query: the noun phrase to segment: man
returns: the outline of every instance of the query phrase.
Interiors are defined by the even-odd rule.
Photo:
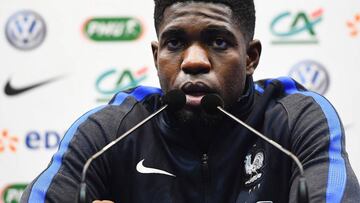
[[[81,172],[85,161],[108,143],[118,137],[153,112],[161,107],[161,94],[174,89],[181,89],[186,95],[186,106],[178,112],[164,112],[150,122],[138,129],[92,163],[87,174],[87,193],[91,201],[105,199],[120,203],[135,202],[258,202],[296,202],[299,171],[291,159],[272,146],[266,143],[248,130],[219,114],[207,114],[202,110],[200,102],[203,96],[209,93],[216,93],[224,99],[225,108],[233,114],[294,153],[304,165],[305,175],[308,185],[310,202],[360,202],[359,185],[349,163],[344,144],[344,132],[340,121],[334,109],[324,98],[314,93],[309,92],[289,78],[282,78],[261,81],[255,84],[252,79],[252,75],[259,62],[261,47],[260,41],[253,40],[255,20],[253,0],[185,1],[155,0],[155,25],[159,41],[152,43],[153,55],[161,86],[161,90],[155,88],[141,87],[117,94],[107,106],[90,111],[73,124],[64,137],[58,152],[54,156],[48,168],[29,185],[22,198],[22,202],[74,202],[78,191]]]

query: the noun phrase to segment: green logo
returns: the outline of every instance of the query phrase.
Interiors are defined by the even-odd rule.
[[[97,102],[108,102],[114,94],[118,93],[118,92],[138,86],[143,81],[147,78],[148,67],[144,67],[137,70],[126,69],[122,71],[121,72],[115,69],[111,69],[104,72],[98,77],[95,84],[97,92],[101,94],[101,97],[97,99]]]
[[[125,17],[123,18],[93,18],[86,22],[84,29],[85,34],[91,39],[95,41],[129,41],[138,39],[141,35],[142,29],[140,21],[134,18]]]
[[[287,11],[280,14],[274,18],[271,24],[270,29],[272,34],[277,38],[271,42],[274,44],[314,44],[318,43],[316,36],[315,27],[322,21],[323,9],[319,9],[309,14],[304,12],[299,12],[295,14],[291,13]]]
[[[5,188],[3,192],[3,202],[6,203],[19,203],[20,201],[21,196],[25,189],[27,185],[25,184],[14,184]]]

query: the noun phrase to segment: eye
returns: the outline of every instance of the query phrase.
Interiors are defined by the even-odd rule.
[[[211,44],[215,49],[219,49],[224,50],[228,48],[228,42],[222,38],[217,38],[213,40]]]
[[[183,46],[183,42],[181,40],[177,39],[171,39],[167,41],[166,44],[167,48],[172,51],[178,50],[179,49]]]

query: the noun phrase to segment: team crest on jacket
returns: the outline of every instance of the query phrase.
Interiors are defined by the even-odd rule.
[[[262,151],[258,151],[255,153],[250,153],[246,155],[244,163],[245,163],[245,171],[246,175],[245,184],[246,186],[250,186],[256,183],[260,180],[263,175],[263,171],[262,171],[264,164],[264,157],[265,159],[264,152]]]

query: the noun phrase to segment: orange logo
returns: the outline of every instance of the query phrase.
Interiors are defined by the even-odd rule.
[[[9,134],[8,130],[5,129],[0,132],[0,153],[1,153],[8,149],[12,152],[15,153],[17,149],[16,147],[19,141],[18,142],[18,137],[14,135],[9,135]]]
[[[353,37],[355,37],[359,34],[360,28],[359,29],[360,21],[360,13],[359,13],[355,15],[353,20],[351,20],[347,21],[347,27],[348,27],[350,31],[350,35]]]

